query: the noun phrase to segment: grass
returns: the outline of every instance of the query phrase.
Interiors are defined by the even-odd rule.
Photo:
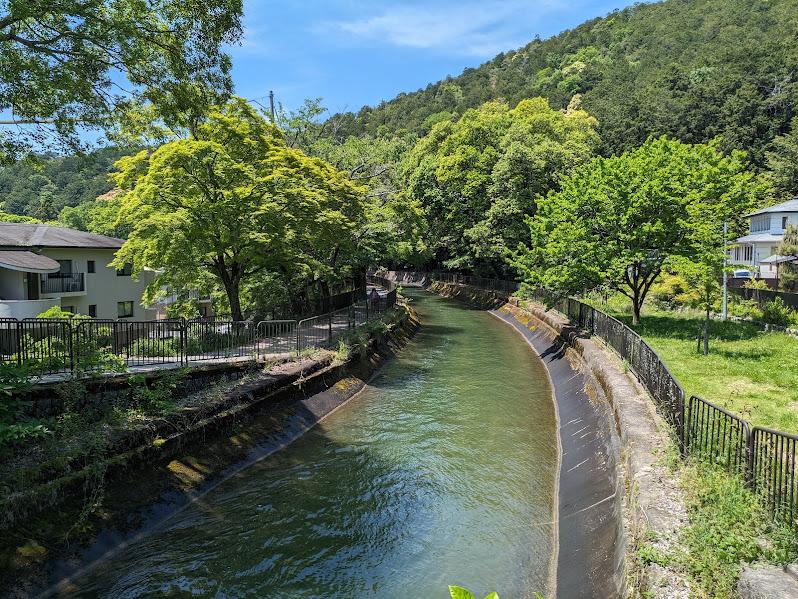
[[[690,578],[692,596],[699,598],[726,598],[736,596],[734,591],[743,563],[762,562],[781,565],[794,561],[798,556],[798,546],[795,535],[785,526],[774,524],[767,516],[761,504],[739,478],[730,476],[720,469],[689,461],[680,472],[680,482],[685,493],[686,505],[690,518],[690,525],[683,530],[681,537],[686,553],[668,557],[668,561],[678,564]]]
[[[753,424],[798,434],[798,338],[777,332],[765,332],[758,326],[746,323],[712,321],[710,327],[710,353],[706,357],[698,351],[697,340],[703,321],[698,313],[665,311],[646,306],[639,325],[634,327],[659,355],[685,390],[687,395],[697,395],[742,416]],[[602,307],[631,326],[631,319],[622,303],[612,301],[607,306]]]

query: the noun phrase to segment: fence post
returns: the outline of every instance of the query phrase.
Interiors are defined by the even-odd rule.
[[[74,329],[71,323],[67,322],[65,326],[67,327],[68,335],[68,350],[70,358],[70,372],[74,373],[75,367],[75,358],[74,354],[75,350],[74,336],[76,327]]]
[[[179,322],[178,329],[180,342],[181,362],[185,364],[189,363],[188,362],[187,347],[187,337],[188,333],[187,328],[187,322],[185,317],[181,317]]]
[[[756,491],[755,463],[756,437],[756,429],[747,429],[748,436],[746,444],[746,452],[747,452],[744,469],[744,479],[746,483],[752,490]]]

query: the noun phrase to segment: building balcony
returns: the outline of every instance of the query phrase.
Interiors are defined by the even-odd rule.
[[[84,273],[59,273],[44,274],[41,279],[41,292],[44,295],[57,294],[78,294],[85,293],[85,278]]]

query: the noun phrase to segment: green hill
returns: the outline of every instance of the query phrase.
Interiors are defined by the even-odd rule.
[[[791,117],[798,114],[798,0],[668,0],[654,4],[641,4],[592,20],[544,41],[536,39],[521,49],[501,54],[477,68],[466,69],[460,76],[443,80],[414,93],[403,94],[374,108],[365,107],[357,114],[340,115],[349,134],[379,133],[381,129],[425,132],[442,113],[458,113],[492,99],[502,98],[513,105],[525,97],[544,96],[556,107],[566,107],[575,94],[581,94],[583,107],[599,119],[603,153],[612,154],[640,144],[651,134],[669,134],[688,142],[704,141],[722,134],[725,148],[747,149],[756,165],[763,165],[765,149],[774,136],[787,132]]]

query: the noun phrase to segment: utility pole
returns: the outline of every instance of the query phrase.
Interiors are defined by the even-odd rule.
[[[272,124],[275,124],[275,115],[274,98],[274,94],[272,90],[270,90],[269,95],[270,108],[271,118]]]
[[[722,310],[722,320],[726,321],[728,317],[728,273],[727,269],[728,265],[728,245],[727,241],[728,227],[727,221],[724,221],[723,226],[724,261],[723,262],[723,287]]]

